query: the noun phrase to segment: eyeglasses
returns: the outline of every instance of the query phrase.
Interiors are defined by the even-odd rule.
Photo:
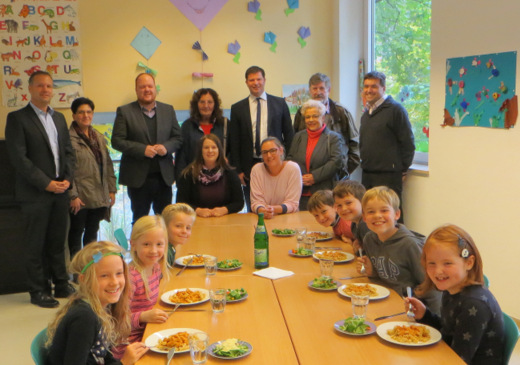
[[[266,150],[262,150],[261,152],[262,156],[265,156],[269,154],[273,154],[277,152],[278,150],[278,148],[271,148],[273,149]]]
[[[89,110],[85,111],[77,111],[76,114],[83,115],[89,115],[93,114],[93,111],[92,110]]]
[[[304,118],[305,120],[318,119],[322,116],[320,115],[306,115]]]

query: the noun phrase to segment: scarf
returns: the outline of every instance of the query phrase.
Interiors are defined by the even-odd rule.
[[[87,145],[92,151],[94,155],[96,162],[101,168],[102,164],[102,155],[98,140],[95,132],[91,125],[88,128],[88,136],[82,131],[76,121],[72,121],[72,125],[74,129],[78,135]]]
[[[201,170],[199,173],[198,177],[198,181],[202,183],[204,185],[208,185],[218,181],[221,179],[223,172],[222,168],[218,167],[216,167],[212,169],[208,169],[204,167],[203,166]]]
[[[306,150],[306,167],[307,173],[310,173],[310,162],[312,154],[324,129],[326,128],[326,127],[325,123],[321,128],[315,131],[311,131],[307,129],[308,138]]]

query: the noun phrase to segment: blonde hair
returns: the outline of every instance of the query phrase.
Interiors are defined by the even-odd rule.
[[[421,257],[421,263],[426,272],[426,252],[435,245],[442,244],[455,248],[462,258],[466,260],[472,256],[475,258],[473,266],[468,272],[462,287],[473,285],[484,285],[483,268],[483,263],[479,252],[471,236],[464,229],[452,224],[446,224],[435,229],[427,238],[424,245]],[[418,295],[423,295],[432,289],[436,288],[429,275],[425,275],[425,280],[417,287],[416,291]]]
[[[366,191],[361,202],[363,211],[365,211],[366,206],[368,202],[372,200],[377,199],[385,203],[391,205],[395,212],[399,211],[400,200],[397,194],[391,189],[385,186],[377,186]]]
[[[158,262],[159,263],[162,275],[166,283],[169,279],[169,273],[167,259],[167,249],[168,237],[165,223],[162,217],[158,215],[153,216],[144,216],[138,219],[134,224],[130,238],[131,242],[131,254],[132,260],[131,265],[141,274],[147,298],[149,299],[149,293],[148,278],[142,261],[137,254],[137,245],[133,244],[140,238],[147,233],[156,229],[162,230],[165,241],[165,250],[163,255]]]
[[[177,214],[182,213],[192,217],[194,222],[196,217],[196,213],[194,209],[189,205],[185,203],[174,203],[176,204],[171,204],[165,207],[161,214],[167,227],[174,218]]]
[[[124,254],[120,246],[108,241],[91,242],[77,253],[70,264],[69,271],[74,274],[79,275],[79,286],[77,292],[72,295],[66,305],[58,311],[56,317],[49,325],[47,329],[47,340],[44,347],[50,347],[53,341],[58,326],[71,307],[81,300],[87,303],[98,317],[104,334],[105,334],[107,343],[105,344],[107,348],[114,346],[123,341],[127,338],[131,331],[129,298],[130,292],[130,284],[128,278],[128,267],[121,256],[124,270],[125,284],[118,302],[110,304],[106,307],[102,306],[97,293],[97,289],[98,283],[95,269],[97,265],[94,261],[94,255],[101,253],[104,257],[108,254]]]

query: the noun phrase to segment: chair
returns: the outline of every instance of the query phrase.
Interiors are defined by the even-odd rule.
[[[116,239],[119,245],[126,251],[128,251],[128,241],[124,232],[123,229],[119,228],[114,231],[114,236]]]
[[[520,332],[514,320],[510,316],[503,312],[504,327],[505,331],[505,337],[504,360],[504,365],[508,364],[513,351],[518,340],[520,336]]]
[[[489,288],[490,284],[488,277],[485,275],[484,276],[484,284],[486,288]]]
[[[47,356],[47,349],[43,346],[47,339],[47,329],[45,328],[36,335],[31,344],[30,350],[32,358],[36,365],[45,365]]]

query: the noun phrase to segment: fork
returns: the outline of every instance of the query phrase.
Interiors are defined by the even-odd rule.
[[[366,269],[364,265],[364,264],[363,262],[360,270],[360,273],[363,275],[367,274],[366,273]],[[359,247],[359,256],[361,257],[363,256],[362,251],[361,247],[360,249]]]
[[[167,356],[167,360],[166,365],[169,365],[175,354],[175,347],[172,347],[169,351]]]
[[[174,309],[170,311],[166,311],[168,314],[169,312],[168,317],[172,315],[179,307],[181,304],[182,303],[177,303],[174,308]]]
[[[410,319],[414,319],[415,317],[415,315],[413,311],[412,310],[412,305],[413,304],[409,303],[409,308],[406,314],[407,314],[408,318]],[[412,289],[411,287],[407,287],[407,295],[409,298],[412,297]]]

